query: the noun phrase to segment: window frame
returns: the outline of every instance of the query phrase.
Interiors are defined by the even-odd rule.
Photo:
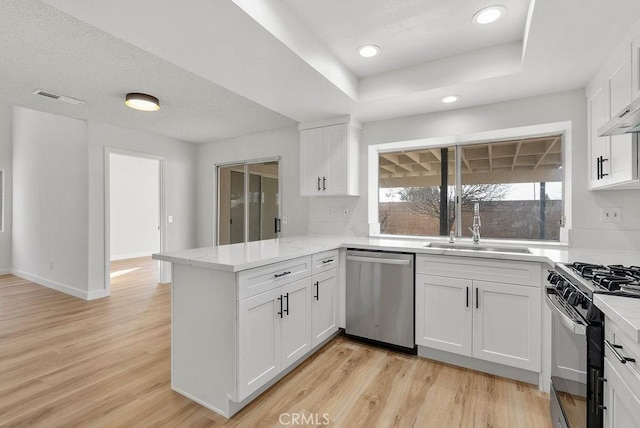
[[[543,243],[547,245],[568,245],[568,233],[571,228],[572,182],[566,178],[571,177],[572,166],[571,157],[566,154],[572,152],[572,122],[566,121],[520,127],[500,129],[441,137],[432,137],[421,139],[374,144],[368,146],[368,210],[369,236],[411,239],[438,238],[442,240],[442,236],[419,236],[380,234],[379,211],[379,154],[404,150],[411,150],[460,146],[525,138],[532,138],[551,135],[562,135],[563,189],[563,211],[561,215],[563,222],[560,228],[560,236],[558,241],[527,240],[528,243]],[[456,190],[461,182],[461,157],[456,150]],[[456,203],[456,222],[461,221],[461,205]],[[488,238],[483,241],[505,241],[505,239],[496,239]]]
[[[280,156],[273,157],[217,163],[214,166],[214,190],[215,194],[214,199],[216,201],[214,225],[215,236],[214,241],[216,246],[219,246],[220,232],[220,169],[228,166],[239,165],[243,165],[244,171],[244,192],[245,196],[244,213],[244,239],[242,243],[246,244],[250,242],[258,242],[262,241],[248,241],[249,237],[249,204],[245,202],[248,194],[250,176],[249,171],[249,165],[270,162],[278,162],[278,192],[279,196],[278,211],[278,218],[282,219],[282,206],[283,202],[282,187],[282,165]],[[275,234],[277,238],[281,237],[281,230]],[[225,245],[234,245],[232,244],[222,244]]]

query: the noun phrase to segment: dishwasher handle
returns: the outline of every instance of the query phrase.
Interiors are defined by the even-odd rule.
[[[348,261],[354,261],[370,263],[388,264],[397,265],[410,265],[412,260],[408,259],[404,259],[382,258],[372,257],[354,256],[350,255],[346,257]]]

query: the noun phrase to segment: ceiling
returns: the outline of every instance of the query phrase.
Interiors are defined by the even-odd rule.
[[[476,11],[495,2],[458,0],[266,0],[189,0],[189,7],[171,0],[140,1],[120,0],[2,0],[0,8],[0,101],[82,119],[91,119],[195,142],[204,142],[297,125],[297,123],[350,114],[363,121],[369,121],[479,105],[584,87],[617,42],[639,23],[640,3],[636,0],[610,0],[605,3],[595,0],[500,0],[508,10],[503,20],[481,27],[470,20]],[[124,108],[123,97],[128,92],[148,92],[161,99],[160,112],[144,113]],[[36,89],[44,89],[87,101],[83,106],[73,106],[31,94]],[[381,46],[381,56],[365,60],[357,55],[356,48],[366,42]],[[447,94],[461,94],[460,102],[446,106],[438,100]]]

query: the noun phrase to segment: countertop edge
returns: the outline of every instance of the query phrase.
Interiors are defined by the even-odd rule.
[[[599,309],[608,317],[611,319],[626,333],[634,340],[638,343],[640,343],[640,325],[634,325],[630,320],[630,315],[623,313],[627,310],[622,306],[627,306],[630,304],[637,306],[633,311],[637,317],[640,310],[640,300],[622,296],[596,294],[594,297],[594,302]]]

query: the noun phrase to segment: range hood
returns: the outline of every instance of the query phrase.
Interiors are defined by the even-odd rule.
[[[640,132],[640,97],[616,115],[604,125],[598,129],[598,136],[604,136],[617,135],[627,133],[636,133]]]

